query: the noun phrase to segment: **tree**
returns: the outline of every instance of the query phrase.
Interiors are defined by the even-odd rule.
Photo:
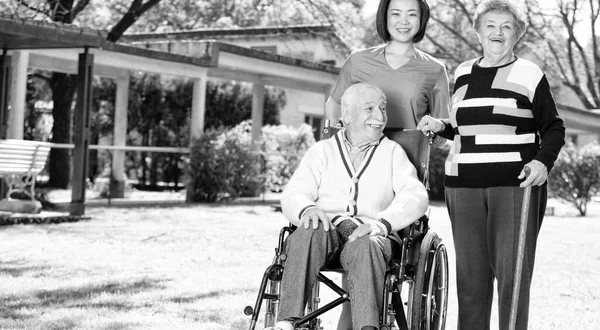
[[[572,90],[586,108],[600,108],[600,46],[598,45],[596,25],[600,11],[598,0],[555,0],[554,6],[545,0],[526,0],[521,3],[526,10],[529,27],[524,37],[518,45],[516,51],[529,50],[540,59],[546,72]],[[463,61],[481,55],[482,51],[472,28],[473,13],[479,0],[430,0],[432,11],[426,42],[437,55],[446,59],[452,70]],[[587,33],[576,33],[577,27],[583,27]]]
[[[34,0],[30,1],[24,0],[11,0],[6,10],[19,17],[34,19],[45,18],[58,23],[69,24],[75,23],[78,17],[94,17],[94,10],[99,6],[91,5],[90,0]],[[49,85],[52,91],[52,99],[54,103],[53,115],[54,123],[52,130],[52,143],[71,143],[71,133],[72,117],[71,110],[76,88],[76,75],[54,72],[48,79]],[[121,18],[112,27],[107,35],[107,40],[114,42],[118,40],[128,28],[132,26],[140,16],[157,4],[161,0],[132,0]],[[48,170],[49,174],[49,186],[57,188],[67,188],[70,180],[70,158],[68,149],[59,149],[53,148],[50,153]],[[123,4],[124,0],[118,2]]]
[[[320,23],[332,23],[344,40],[349,43],[361,34],[359,12],[364,0],[345,1],[341,0],[305,0],[291,1],[269,0],[208,0],[200,1],[184,0],[163,3],[159,0],[115,0],[106,2],[85,0],[10,0],[0,3],[1,10],[17,17],[28,19],[43,19],[65,24],[75,24],[93,29],[108,30],[107,41],[116,42],[126,32],[184,30],[205,27],[236,27]],[[54,124],[52,134],[52,143],[71,143],[71,110],[76,88],[76,77],[70,74],[52,73],[48,79],[48,84],[52,91]],[[52,149],[48,168],[50,177],[49,186],[59,188],[66,188],[69,184],[70,172],[69,149]]]

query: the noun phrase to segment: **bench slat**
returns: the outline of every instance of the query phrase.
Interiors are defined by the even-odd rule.
[[[45,168],[46,162],[51,149],[48,143],[33,141],[10,139],[5,140],[0,140],[0,176],[5,176],[13,174],[20,175],[31,174],[36,175]]]
[[[37,148],[39,149],[33,148],[4,148],[0,147],[0,153],[21,154],[28,154],[41,153],[48,154],[50,150],[51,149],[43,148]]]

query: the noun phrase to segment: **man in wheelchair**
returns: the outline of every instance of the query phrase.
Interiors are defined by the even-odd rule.
[[[392,253],[391,241],[399,230],[409,225],[422,216],[428,207],[428,197],[423,184],[418,180],[415,168],[400,145],[382,135],[387,120],[385,96],[381,90],[369,84],[360,83],[348,87],[341,100],[342,117],[345,127],[331,138],[317,143],[310,148],[284,190],[281,200],[283,214],[297,228],[288,238],[285,248],[286,259],[281,286],[281,292],[278,316],[280,320],[273,329],[292,328],[291,323],[285,320],[303,316],[308,297],[321,268],[332,263],[340,265],[348,274],[353,329],[379,329],[380,323],[379,317],[383,299],[385,272]]]

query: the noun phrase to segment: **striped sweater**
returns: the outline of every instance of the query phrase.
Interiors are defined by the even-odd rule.
[[[317,205],[332,219],[340,220],[344,218],[351,218],[361,223],[377,221],[381,219],[387,220],[394,231],[404,228],[422,216],[426,211],[428,204],[428,197],[424,186],[417,178],[416,171],[401,146],[385,137],[381,138],[380,143],[370,148],[359,167],[354,169],[343,141],[343,129],[331,138],[317,142],[307,152],[282,193],[281,201],[283,213],[292,224],[298,225],[300,213],[309,205]],[[342,221],[335,221],[335,226]]]
[[[454,91],[449,121],[444,132],[439,134],[455,141],[447,159],[445,167],[445,186],[452,187],[482,188],[500,186],[518,186],[521,181],[518,176],[524,165],[534,159],[540,161],[550,170],[564,144],[565,134],[565,125],[559,115],[546,77],[539,67],[530,61],[519,58],[505,65],[494,67],[482,67],[478,65],[480,58],[462,63],[456,70]]]

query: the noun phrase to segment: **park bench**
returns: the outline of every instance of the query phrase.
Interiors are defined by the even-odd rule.
[[[0,196],[5,199],[0,201],[0,210],[4,210],[14,212],[23,212],[36,213],[41,210],[41,204],[35,200],[35,189],[36,177],[44,168],[51,148],[49,143],[34,141],[11,139],[0,140],[0,178],[2,178],[8,187],[5,196]]]

